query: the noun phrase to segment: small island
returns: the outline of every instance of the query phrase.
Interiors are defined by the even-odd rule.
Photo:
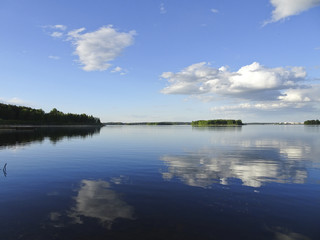
[[[64,112],[59,111],[55,108],[50,111],[49,113],[45,113],[42,109],[34,109],[29,107],[12,105],[8,104],[4,104],[0,103],[0,125],[101,125],[100,119],[95,117],[84,114],[62,113]]]
[[[320,120],[307,120],[303,123],[306,125],[320,125]]]
[[[217,119],[215,120],[202,120],[192,121],[191,125],[193,126],[200,127],[220,126],[242,126],[243,124],[241,120],[223,119]]]

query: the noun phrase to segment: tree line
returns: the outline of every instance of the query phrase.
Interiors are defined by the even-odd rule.
[[[243,124],[241,120],[223,119],[216,119],[214,120],[202,120],[192,121],[191,125],[194,126],[214,126],[225,125],[229,126],[234,125],[243,125]]]
[[[307,120],[303,123],[306,125],[320,125],[320,120]]]
[[[97,125],[101,124],[100,119],[95,117],[84,114],[80,114],[64,113],[54,108],[48,113],[46,113],[41,109],[34,109],[29,107],[4,104],[0,103],[0,123],[5,124],[55,124],[60,125],[64,124],[69,125],[74,124],[78,125],[82,124],[89,125]]]

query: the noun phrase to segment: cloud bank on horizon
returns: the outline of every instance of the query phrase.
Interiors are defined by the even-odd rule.
[[[166,80],[168,84],[165,88],[160,91],[164,94],[179,94],[196,96],[201,99],[206,101],[210,100],[215,101],[219,99],[226,99],[241,100],[243,104],[219,107],[213,107],[212,110],[230,110],[245,109],[268,110],[283,108],[300,108],[313,105],[320,102],[320,86],[315,84],[313,85],[307,83],[307,73],[303,67],[286,67],[268,68],[263,66],[257,62],[242,67],[237,71],[231,71],[226,67],[215,68],[204,62],[191,65],[176,73],[172,72],[166,72],[162,73],[161,77]]]

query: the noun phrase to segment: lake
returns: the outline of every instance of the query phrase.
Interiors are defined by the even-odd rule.
[[[320,126],[245,125],[241,127],[222,127],[200,128],[188,126],[106,126],[100,129],[90,128],[60,128],[38,129],[34,131],[0,130],[0,239],[6,240],[29,239],[35,240],[50,239],[168,239],[273,239],[277,240],[320,239]]]

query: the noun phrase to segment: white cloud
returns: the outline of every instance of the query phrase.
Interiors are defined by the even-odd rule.
[[[51,28],[58,29],[64,31],[68,28],[64,25],[54,25],[50,27],[53,27]]]
[[[276,8],[272,11],[272,15],[271,19],[265,22],[264,24],[266,24],[279,21],[280,20],[287,18],[291,16],[300,14],[300,13],[309,9],[316,6],[320,5],[320,0],[270,0],[271,4]]]
[[[303,111],[309,111],[314,112],[320,102],[320,85],[311,85],[307,87],[305,86],[301,88],[289,89],[285,90],[278,96],[276,100],[272,101],[251,101],[253,102],[246,101],[242,103],[233,105],[216,106],[211,108],[211,111],[217,113],[238,112],[238,113],[246,111],[275,111],[293,109]]]
[[[282,96],[279,96],[279,99],[285,102],[320,102],[320,85],[312,85],[306,88],[296,89],[289,89],[285,91],[284,92]]]
[[[213,13],[218,13],[220,12],[216,9],[212,8],[210,11]]]
[[[119,32],[110,25],[106,27],[102,27],[96,31],[86,33],[82,33],[86,28],[82,28],[71,31],[68,34],[69,38],[67,39],[71,41],[76,48],[74,54],[79,57],[79,61],[83,66],[83,70],[88,71],[103,71],[107,69],[111,66],[110,62],[120,55],[125,48],[133,44],[134,36],[136,33],[135,31],[131,31],[127,33],[123,32]]]
[[[27,102],[19,98],[15,97],[14,97],[10,99],[4,99],[0,98],[0,102],[2,102],[6,104],[21,105],[30,105]]]
[[[118,66],[114,68],[111,72],[121,72],[122,70],[122,68]]]
[[[49,35],[55,38],[59,38],[63,36],[63,33],[61,32],[54,32]]]
[[[313,83],[307,78],[307,73],[303,67],[284,67],[268,68],[263,66],[256,62],[242,67],[236,71],[231,71],[226,67],[215,68],[203,62],[191,65],[176,73],[172,72],[165,72],[160,76],[167,81],[168,85],[160,91],[165,94],[183,94],[207,103],[212,102],[211,111],[218,116],[236,116],[249,117],[245,114],[255,114],[262,111],[275,111],[280,114],[300,113],[313,114],[320,109],[320,84]]]
[[[303,91],[300,89],[289,89],[284,96],[279,96],[279,99],[284,101],[285,102],[309,102],[312,100],[308,97],[303,95],[301,91]]]
[[[270,102],[250,103],[243,103],[235,105],[230,105],[217,107],[213,107],[212,106],[211,111],[216,112],[220,112],[218,111],[225,112],[232,111],[232,112],[236,111],[251,110],[261,110],[265,111],[276,110],[291,108],[301,108],[306,106],[306,104],[304,103],[287,102],[279,101],[281,102],[272,101]]]
[[[121,75],[126,75],[127,74],[127,70],[124,69],[118,66],[114,68],[110,71],[113,73],[119,73]]]
[[[165,8],[164,3],[161,3],[160,6],[160,12],[161,14],[165,14],[167,12]]]
[[[50,59],[57,60],[61,59],[60,58],[59,56],[53,56],[51,55],[47,57]]]
[[[59,25],[52,25],[42,26],[42,27],[44,30],[44,32],[54,38],[62,38],[65,34],[65,30],[68,28],[64,25],[57,24]]]
[[[291,89],[284,90],[278,97],[275,101],[261,101],[245,102],[238,104],[213,107],[212,106],[211,111],[216,112],[233,112],[237,111],[242,112],[245,110],[258,110],[263,111],[293,109],[315,109],[316,105],[320,102],[320,85],[309,85],[311,86],[301,88]]]
[[[42,26],[42,28],[47,29],[52,29],[58,31],[65,31],[67,28],[67,26],[59,24],[55,25],[48,25]]]
[[[78,28],[80,29],[76,29],[68,32],[68,34],[69,38],[66,40],[72,40],[73,38],[77,38],[81,32],[85,31],[85,28]]]
[[[268,68],[263,66],[256,62],[242,67],[236,72],[229,71],[227,67],[223,66],[218,69],[210,66],[204,62],[195,64],[191,65],[177,73],[169,72],[165,72],[160,76],[167,80],[169,85],[162,90],[162,93],[167,94],[186,94],[188,95],[211,94],[223,96],[231,96],[246,99],[261,99],[270,98],[275,99],[280,95],[280,90],[287,89],[298,86],[298,82],[305,80],[306,73],[303,67],[288,67]]]

